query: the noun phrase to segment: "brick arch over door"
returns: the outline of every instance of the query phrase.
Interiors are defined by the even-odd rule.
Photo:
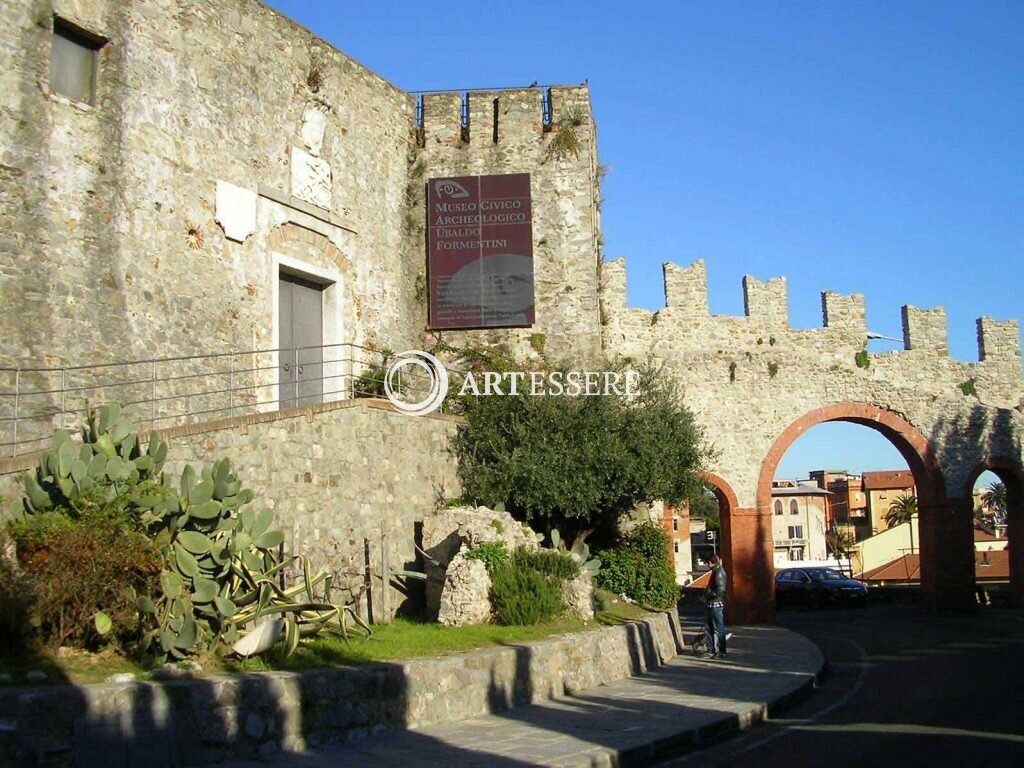
[[[728,578],[728,591],[726,603],[727,619],[730,623],[756,623],[770,620],[759,614],[752,614],[741,608],[737,609],[738,604],[750,602],[757,605],[756,596],[753,601],[743,590],[748,581],[741,576],[739,586],[735,582],[732,575],[749,574],[746,557],[736,555],[742,550],[727,545],[732,540],[731,528],[740,510],[738,498],[732,486],[723,478],[711,472],[704,472],[701,476],[705,483],[712,489],[719,505],[720,534],[719,549]]]
[[[972,498],[974,485],[980,475],[985,471],[992,471],[1006,487],[1007,497],[1006,521],[1007,525],[1008,557],[1010,576],[1010,599],[1014,605],[1024,605],[1024,466],[1015,459],[996,456],[983,459],[970,473],[962,489],[961,496],[966,499]]]
[[[712,489],[719,503],[720,514],[728,511],[737,509],[739,506],[737,495],[727,481],[715,474],[708,472],[703,472],[701,477]]]
[[[272,250],[290,243],[303,244],[315,252],[325,257],[336,266],[343,279],[342,294],[341,299],[343,308],[344,342],[357,344],[365,343],[361,321],[363,315],[361,298],[355,289],[354,282],[356,274],[349,258],[327,237],[304,227],[290,223],[286,223],[271,231],[267,239],[267,247]],[[352,357],[346,353],[343,357]]]
[[[308,244],[331,260],[345,277],[351,277],[351,268],[348,260],[341,251],[325,236],[313,231],[294,224],[284,224],[270,233],[267,242],[269,247],[273,248],[288,242],[300,242]]]

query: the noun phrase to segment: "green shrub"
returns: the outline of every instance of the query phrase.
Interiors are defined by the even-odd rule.
[[[143,535],[118,524],[113,518],[99,515],[74,521],[56,512],[27,516],[10,528],[18,550],[18,562],[33,586],[35,595],[32,621],[44,643],[58,647],[64,645],[93,648],[110,640],[122,648],[137,645],[144,628],[142,618],[136,607],[136,599],[141,595],[149,595],[155,589],[163,560],[160,549]],[[94,618],[101,612],[111,619],[111,629],[101,638]]]
[[[372,365],[358,376],[355,382],[354,389],[354,393],[355,397],[376,397],[381,398],[385,397],[385,383],[386,369],[378,365]]]
[[[492,573],[491,600],[496,623],[507,625],[531,625],[550,621],[559,617],[566,609],[561,592],[561,581],[553,579],[534,569],[526,559],[514,556],[510,560]]]
[[[528,550],[522,547],[507,557],[506,561],[489,570],[492,580],[491,601],[496,623],[507,625],[531,625],[556,619],[565,612],[566,608],[562,594],[562,583],[579,576],[580,564],[566,553],[552,550]]]
[[[699,474],[711,452],[703,446],[703,432],[684,403],[680,388],[659,368],[639,366],[635,398],[613,393],[602,397],[571,396],[531,397],[528,386],[502,397],[462,396],[465,421],[452,440],[464,495],[474,503],[492,506],[503,502],[514,519],[544,531],[559,530],[566,540],[610,544],[621,518],[638,505],[658,500],[678,505],[700,488]],[[626,361],[608,367],[626,375]],[[547,370],[541,373],[565,375],[565,371]]]
[[[635,601],[653,608],[666,609],[675,605],[678,598],[678,589],[669,555],[670,540],[666,531],[660,526],[652,522],[637,526],[622,537],[618,545],[599,554],[603,565],[597,576],[597,586],[617,594],[623,594]]]
[[[386,374],[393,351],[389,349],[383,349],[380,353],[383,357],[380,363],[370,363],[356,379],[354,386],[354,397],[377,397],[382,398],[386,396],[385,384]]]
[[[19,558],[23,558],[26,554],[47,549],[52,542],[75,530],[76,522],[65,514],[52,511],[28,515],[13,520],[8,523],[8,532],[12,541],[16,544]]]
[[[484,563],[489,574],[493,574],[498,568],[508,563],[510,558],[508,551],[503,542],[497,541],[483,543],[467,551],[466,556],[469,559],[479,560]]]
[[[549,549],[541,549],[535,550],[519,549],[513,554],[513,559],[523,567],[539,572],[549,579],[560,583],[574,579],[580,574],[580,564],[567,553]]]

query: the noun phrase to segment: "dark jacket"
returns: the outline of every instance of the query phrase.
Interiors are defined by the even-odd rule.
[[[707,589],[707,600],[715,600],[724,601],[727,590],[727,577],[723,565],[720,563],[712,569],[712,576]]]

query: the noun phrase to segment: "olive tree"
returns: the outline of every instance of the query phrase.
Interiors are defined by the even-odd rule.
[[[454,442],[465,496],[473,502],[494,506],[502,503],[511,514],[545,533],[557,528],[566,539],[581,542],[596,532],[604,542],[616,533],[618,521],[636,507],[659,499],[674,505],[702,494],[700,474],[710,453],[703,445],[703,434],[683,400],[678,386],[665,374],[649,365],[638,369],[636,391],[586,396],[532,395],[528,388],[520,388],[516,394],[467,396],[462,404],[465,421]]]

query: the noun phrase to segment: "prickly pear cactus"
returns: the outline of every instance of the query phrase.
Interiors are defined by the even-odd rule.
[[[272,529],[273,513],[270,509],[255,510],[248,506],[254,493],[242,488],[227,459],[221,459],[197,476],[191,466],[185,467],[176,493],[166,485],[168,492],[141,499],[150,508],[141,519],[167,543],[168,568],[161,576],[162,596],[155,602],[140,602],[139,609],[153,614],[157,624],[151,635],[156,654],[180,658],[192,653],[214,650],[221,644],[236,644],[243,632],[254,627],[257,620],[264,617],[283,620],[286,653],[294,650],[300,637],[328,628],[346,635],[349,619],[368,632],[368,628],[349,607],[331,603],[331,578],[325,573],[311,574],[308,559],[291,557],[279,561],[276,552],[284,537],[281,531]],[[277,579],[282,570],[295,563],[302,567],[302,583],[285,590]]]
[[[91,411],[78,445],[67,431],[56,432],[53,450],[44,455],[34,475],[26,477],[24,507],[27,515],[56,509],[74,512],[85,498],[124,499],[138,525],[160,545],[166,557],[158,594],[137,596],[136,608],[150,620],[144,643],[146,650],[158,659],[179,658],[236,643],[263,618],[283,620],[283,640],[288,654],[297,648],[299,637],[330,629],[347,638],[351,623],[367,635],[370,630],[350,606],[332,603],[330,575],[323,573],[311,574],[308,559],[296,557],[280,559],[276,553],[285,536],[273,527],[273,511],[252,509],[253,492],[242,487],[225,457],[197,473],[187,465],[176,484],[162,472],[169,448],[153,433],[144,445],[117,405],[107,405],[97,413]],[[287,589],[279,584],[281,573],[291,565],[302,571],[302,582]]]
[[[55,431],[52,450],[44,454],[34,474],[25,476],[24,508],[27,513],[41,512],[59,508],[75,511],[84,497],[107,501],[148,480],[159,478],[167,455],[168,446],[153,433],[145,444],[140,442],[131,421],[122,415],[119,405],[106,405],[98,413],[91,411],[81,434],[82,444],[76,443],[69,432],[63,430]]]

